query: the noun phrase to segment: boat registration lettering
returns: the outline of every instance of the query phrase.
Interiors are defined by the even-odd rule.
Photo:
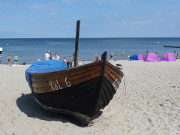
[[[61,87],[57,79],[55,84],[54,82],[53,84],[53,81],[49,81],[49,85],[50,85],[53,91],[55,91],[59,89],[63,89],[63,87]]]
[[[67,87],[71,87],[71,82],[67,81],[67,77],[65,78],[65,82],[67,86]]]
[[[61,87],[57,79],[56,80],[54,84],[53,81],[49,81],[49,85],[50,85],[53,91],[60,90],[58,89],[63,89],[63,87]],[[70,83],[67,79],[67,77],[65,77],[64,81],[67,87],[71,87],[71,81]]]

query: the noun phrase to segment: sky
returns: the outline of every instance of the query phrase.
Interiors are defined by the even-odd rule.
[[[85,37],[90,38],[95,37],[99,38],[108,37],[172,37],[180,37],[180,0],[0,0],[0,38],[75,38],[76,32],[76,21],[79,20],[81,21],[80,30],[80,37]]]

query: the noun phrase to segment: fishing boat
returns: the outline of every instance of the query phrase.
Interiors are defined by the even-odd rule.
[[[84,65],[75,67],[68,69],[66,63],[61,61],[55,60],[49,60],[38,62],[33,63],[26,71],[26,78],[36,101],[45,109],[56,112],[59,112],[73,117],[80,121],[85,127],[92,121],[94,116],[102,109],[109,104],[117,90],[119,86],[123,77],[123,72],[117,67],[113,65],[106,60],[107,51],[102,54],[101,60]]]

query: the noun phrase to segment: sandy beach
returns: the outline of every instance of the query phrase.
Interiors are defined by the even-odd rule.
[[[180,135],[180,60],[173,62],[154,62],[132,61],[121,60],[113,62],[113,64],[121,63],[122,65],[125,76],[122,81],[118,90],[113,99],[107,107],[99,113],[99,117],[95,118],[93,125],[88,127],[81,127],[78,121],[70,117],[54,113],[51,113],[44,110],[37,104],[32,95],[29,86],[25,79],[25,70],[31,65],[18,66],[0,65],[0,114],[0,135],[77,135]],[[126,94],[124,94],[125,90],[126,87]]]

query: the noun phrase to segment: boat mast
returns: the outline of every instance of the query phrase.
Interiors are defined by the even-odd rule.
[[[75,49],[74,63],[74,67],[78,66],[77,65],[78,57],[79,45],[79,41],[80,27],[80,20],[78,20],[76,26],[76,36]]]

